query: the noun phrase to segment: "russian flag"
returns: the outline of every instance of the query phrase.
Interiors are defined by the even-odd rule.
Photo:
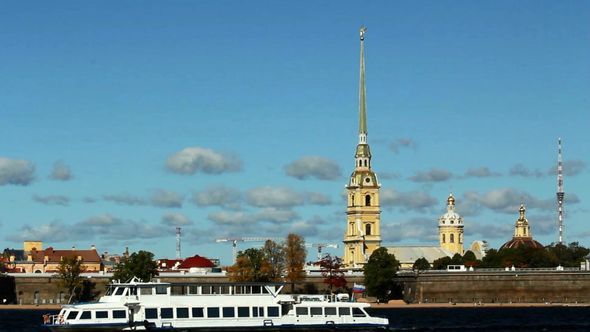
[[[363,285],[357,284],[355,283],[352,289],[352,292],[357,293],[361,293],[365,292],[366,287]]]

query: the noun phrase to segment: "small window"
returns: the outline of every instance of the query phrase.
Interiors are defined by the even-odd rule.
[[[177,308],[176,311],[176,317],[179,318],[187,318],[189,317],[189,313],[188,308]]]
[[[446,243],[446,239],[445,234],[442,234],[442,243]]]
[[[121,294],[122,296],[125,290],[125,288],[123,287],[118,287],[115,292],[115,295],[120,296]]]
[[[134,286],[129,288],[129,292],[128,295],[133,295],[131,296],[137,295],[137,287]]]
[[[365,227],[365,235],[371,235],[371,226],[370,224],[366,224]]]
[[[335,316],[337,315],[335,307],[325,307],[324,309],[326,317],[327,316]]]
[[[364,166],[367,167],[367,161],[365,158],[364,162]]]
[[[454,234],[450,234],[450,243],[454,243]]]
[[[297,307],[296,310],[296,314],[297,316],[302,315],[308,315],[308,308],[306,307]]]
[[[140,295],[152,295],[153,293],[153,288],[149,287],[143,287],[141,288],[140,289]]]
[[[250,312],[249,307],[237,307],[238,317],[248,317],[250,316]]]
[[[365,198],[365,205],[367,206],[371,206],[371,197],[370,195],[366,195]]]
[[[319,316],[323,315],[322,308],[320,307],[311,307],[310,310],[311,315],[314,316]]]
[[[268,317],[279,317],[279,307],[268,307]]]
[[[161,308],[160,317],[164,319],[169,319],[173,318],[173,309],[171,308]]]
[[[353,317],[364,317],[367,315],[359,308],[353,308]]]
[[[145,318],[148,319],[156,319],[158,318],[157,313],[157,309],[155,308],[146,308],[145,311]]]
[[[158,295],[163,294],[167,294],[167,287],[164,285],[158,285],[160,286],[156,286],[156,294]]]
[[[235,317],[235,311],[234,307],[222,307],[223,317]]]
[[[91,319],[91,311],[83,311],[79,319]]]
[[[96,311],[95,314],[95,318],[98,319],[104,319],[108,318],[108,311]]]
[[[349,307],[340,307],[338,311],[339,311],[339,316],[350,316],[351,312]]]
[[[197,318],[204,317],[204,312],[203,308],[197,307],[196,308],[192,308],[192,316],[193,318]]]
[[[117,319],[126,318],[126,310],[113,310],[113,319]]]
[[[71,320],[75,319],[79,312],[77,311],[70,311],[67,316],[67,319],[70,320]]]
[[[211,307],[207,308],[207,316],[210,318],[216,318],[220,316],[220,312],[218,307]]]

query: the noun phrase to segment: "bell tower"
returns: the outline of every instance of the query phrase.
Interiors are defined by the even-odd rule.
[[[366,28],[361,26],[360,33],[360,71],[359,94],[359,133],[355,156],[355,167],[346,186],[347,192],[347,226],[344,238],[344,258],[343,263],[350,268],[363,266],[373,251],[380,247],[381,242],[380,227],[380,205],[379,198],[380,186],[376,174],[372,171],[370,150],[367,140],[365,71],[364,50],[364,40]]]
[[[463,237],[464,229],[463,219],[455,210],[455,198],[451,192],[447,200],[447,212],[439,218],[439,237],[440,247],[450,253],[463,255],[464,253]]]

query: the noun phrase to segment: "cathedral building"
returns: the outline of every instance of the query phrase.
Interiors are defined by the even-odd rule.
[[[366,30],[363,26],[360,31],[360,65],[359,100],[359,127],[358,142],[355,155],[355,167],[346,186],[347,194],[347,226],[344,238],[344,258],[343,263],[349,268],[359,268],[363,266],[373,251],[380,247],[381,243],[380,224],[380,216],[381,212],[379,198],[380,186],[376,173],[372,170],[370,149],[367,139],[366,102],[364,47],[364,38]]]
[[[447,200],[447,212],[439,218],[439,239],[441,248],[451,254],[451,256],[457,253],[461,255],[464,255],[463,236],[464,230],[463,219],[455,210],[455,199],[451,192]]]
[[[522,203],[519,209],[519,217],[516,221],[515,226],[514,235],[512,239],[501,246],[500,249],[511,248],[527,247],[538,248],[543,248],[543,245],[532,238],[531,230],[530,229],[530,225],[525,215],[526,209]]]

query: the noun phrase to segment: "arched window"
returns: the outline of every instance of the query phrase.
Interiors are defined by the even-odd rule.
[[[442,243],[446,243],[446,239],[445,234],[442,234]]]
[[[367,167],[367,161],[365,158],[364,162],[364,166]]]
[[[365,235],[371,235],[371,224],[366,224],[365,227]]]
[[[350,197],[350,205],[353,206],[355,205],[354,198],[354,194],[351,194]]]
[[[528,235],[527,234],[527,230],[525,227],[523,230],[524,232],[524,236]]]
[[[359,160],[359,165],[357,166],[362,167],[362,160]]]
[[[367,206],[371,206],[371,197],[370,195],[366,195],[365,198],[365,205]]]
[[[450,243],[454,243],[454,234],[450,234]]]

